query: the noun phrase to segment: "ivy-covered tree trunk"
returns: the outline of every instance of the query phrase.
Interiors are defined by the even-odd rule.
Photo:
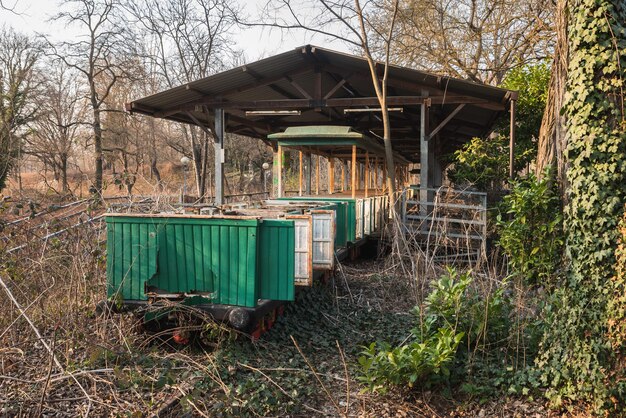
[[[624,120],[624,100],[626,57],[624,50],[626,43],[626,3],[621,0],[579,0],[570,2],[568,30],[570,42],[566,100],[564,110],[567,119],[568,199],[565,216],[566,248],[569,264],[561,287],[553,294],[547,313],[546,333],[542,343],[543,353],[537,360],[543,383],[549,388],[547,394],[557,405],[568,399],[589,402],[597,411],[615,408],[626,409],[626,394],[623,381],[626,375],[616,376],[614,372],[618,363],[623,361],[611,346],[607,332],[614,315],[610,307],[612,282],[615,274],[615,251],[618,240],[618,223],[623,213],[626,200],[626,124]]]

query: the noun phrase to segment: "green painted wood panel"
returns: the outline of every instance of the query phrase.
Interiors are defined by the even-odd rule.
[[[258,276],[256,270],[256,245],[258,224],[257,220],[244,220],[204,218],[163,218],[164,222],[159,230],[159,246],[158,265],[167,268],[159,269],[158,273],[148,284],[166,293],[206,293],[213,303],[255,307],[258,297]]]
[[[112,298],[117,298],[137,300],[146,300],[145,283],[156,274],[157,240],[157,229],[155,224],[146,223],[142,224],[132,223],[121,223],[114,221],[112,217],[107,217],[107,297]]]
[[[259,253],[260,299],[291,301],[295,299],[295,226],[292,220],[271,220],[267,219],[262,221],[259,227],[259,244],[258,249]]]
[[[244,220],[236,219],[159,217],[117,217],[107,217],[107,248],[108,252],[107,269],[109,284],[109,297],[119,292],[124,300],[146,300],[145,289],[146,284],[166,293],[209,293],[213,303],[255,307],[259,293],[259,276],[257,272],[257,238],[259,221],[255,219]]]

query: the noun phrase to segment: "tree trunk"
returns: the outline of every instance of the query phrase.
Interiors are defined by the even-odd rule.
[[[102,136],[101,115],[101,111],[96,105],[93,110],[94,118],[93,128],[94,130],[94,150],[95,172],[95,178],[94,182],[95,194],[101,195],[103,184],[103,169],[102,146]]]
[[[388,174],[386,179],[387,183],[389,203],[390,209],[394,207],[394,210],[390,210],[390,217],[395,217],[395,203],[394,199],[395,181],[395,166],[391,141],[391,133],[389,115],[387,109],[386,97],[385,96],[381,104],[384,131],[383,138],[385,151],[385,155],[388,169]]]
[[[151,177],[152,175],[156,178],[158,189],[163,192],[163,186],[161,176],[157,166],[158,156],[156,145],[156,141],[155,126],[154,118],[150,118],[150,130],[151,134],[150,153],[150,167]]]
[[[61,170],[60,177],[61,175],[62,192],[65,194],[69,191],[67,175],[67,158],[68,160],[67,154],[63,153],[62,153],[60,157],[61,160],[60,165],[60,172]]]
[[[205,190],[204,185],[205,187],[206,163],[205,158],[203,158],[203,149],[202,145],[198,139],[198,134],[196,128],[192,127],[191,126],[189,134],[190,142],[192,153],[192,159],[196,183],[196,189],[198,197],[203,197]]]
[[[150,167],[151,173],[156,179],[159,190],[163,190],[163,188],[161,176],[157,166],[157,160],[155,156],[151,156],[150,163]]]
[[[557,0],[555,19],[557,38],[546,106],[539,134],[536,173],[540,177],[547,166],[553,166],[555,178],[558,183],[561,196],[565,197],[564,192],[567,188],[566,174],[567,167],[565,155],[565,150],[567,145],[565,128],[566,124],[566,117],[561,111],[564,101],[566,86],[567,69],[569,60],[568,33],[567,27],[568,17],[568,0]]]

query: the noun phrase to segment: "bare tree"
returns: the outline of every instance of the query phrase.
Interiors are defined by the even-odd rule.
[[[70,41],[66,41],[55,44],[48,42],[50,54],[63,62],[69,67],[75,69],[84,79],[88,87],[87,95],[92,115],[95,172],[93,186],[97,195],[101,193],[103,184],[102,113],[106,111],[105,102],[113,87],[119,79],[126,76],[123,63],[129,43],[122,38],[123,30],[117,25],[118,19],[116,12],[119,5],[119,0],[64,0],[60,6],[62,10],[52,19],[58,22],[78,27],[84,33]]]
[[[47,63],[47,76],[42,85],[41,93],[37,94],[36,103],[40,113],[36,120],[32,123],[33,134],[25,139],[25,153],[35,156],[39,160],[46,166],[51,168],[55,178],[61,185],[62,193],[69,193],[68,174],[68,164],[78,141],[83,138],[85,129],[84,121],[87,117],[87,104],[84,92],[77,73],[58,60],[56,63]]]
[[[19,2],[18,0],[14,0],[11,5],[5,0],[0,0],[0,9],[3,9],[13,13],[16,13],[16,8]]]
[[[147,132],[150,126],[146,119],[133,117],[124,112],[108,112],[103,119],[103,151],[112,165],[115,177],[115,182],[120,188],[124,185],[129,196],[132,194],[132,190],[137,180],[139,172],[143,164],[147,148],[146,144],[153,137]],[[136,81],[128,79],[118,82],[112,89],[106,103],[108,108],[119,109],[134,96],[139,94],[144,76],[140,63],[136,61],[132,64],[133,73],[139,76]],[[121,172],[117,172],[116,166],[117,162],[121,163]]]
[[[147,0],[127,2],[126,6],[133,18],[138,38],[144,40],[142,55],[147,60],[147,64],[159,75],[163,87],[169,88],[196,80],[225,69],[233,48],[229,35],[235,23],[238,10],[235,3],[224,0],[168,0],[156,3]],[[210,158],[210,143],[212,139],[207,133],[193,127],[181,126],[182,134],[189,147],[174,146],[193,160],[198,197],[205,196]]]
[[[18,157],[23,137],[27,134],[26,127],[36,117],[37,109],[31,101],[32,94],[38,83],[35,76],[35,66],[40,54],[40,48],[31,38],[4,27],[0,31],[0,192],[6,185],[6,179]]]
[[[551,56],[553,35],[552,20],[554,7],[551,0],[494,0],[488,1],[466,0],[402,0],[398,15],[380,14],[372,19],[376,27],[385,28],[395,19],[398,23],[397,35],[392,46],[392,61],[401,65],[498,86],[509,69]]]
[[[249,191],[250,186],[252,186],[255,179],[254,175],[255,171],[259,175],[258,184],[262,184],[263,180],[263,173],[262,166],[264,162],[271,160],[272,156],[271,148],[260,141],[251,141],[247,138],[241,137],[231,134],[226,144],[226,152],[229,157],[229,164],[230,168],[238,171],[239,175],[239,179],[236,186],[231,189],[231,193],[245,193]],[[247,174],[253,174],[248,177]]]
[[[360,0],[318,0],[314,2],[300,2],[289,0],[271,0],[266,3],[262,22],[241,22],[248,26],[264,26],[288,31],[301,30],[344,42],[354,48],[364,56],[368,63],[375,92],[380,105],[383,124],[383,138],[387,168],[387,185],[390,201],[394,201],[393,191],[395,190],[395,166],[391,141],[391,128],[387,105],[387,89],[388,71],[393,45],[395,41],[395,25],[399,10],[399,0],[390,0],[379,3],[368,1],[362,4]],[[381,14],[390,17],[384,29],[375,24]],[[377,60],[383,61],[384,69],[382,79],[379,75],[377,68],[379,64]]]

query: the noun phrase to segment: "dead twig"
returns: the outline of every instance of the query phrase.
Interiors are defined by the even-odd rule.
[[[294,337],[291,334],[290,337],[299,353],[313,373],[316,379],[326,394],[328,398],[332,403],[338,413],[341,414],[341,410],[338,404],[334,398],[324,384],[316,370],[302,351]]]
[[[54,363],[54,358],[51,354],[50,358],[47,376],[45,380],[44,386],[42,392],[39,404],[35,416],[40,416],[42,410],[46,395],[47,390],[49,385]],[[55,328],[53,336],[52,346],[51,349],[52,349],[51,353],[53,353],[56,345],[57,328]]]
[[[54,352],[46,342],[39,331],[30,318],[26,314],[1,276],[0,277],[0,284],[11,301],[29,325],[42,344],[50,354],[56,366],[65,373],[64,368],[54,353]],[[88,399],[88,405],[87,410],[84,415],[86,417],[88,416],[92,406],[92,400],[88,393],[81,383],[77,379],[75,376],[71,375],[71,377]]]
[[[295,398],[287,392],[276,382],[269,376],[261,370],[252,366],[246,365],[247,364],[238,363],[240,366],[261,374],[264,377],[271,383],[279,389],[283,394],[291,399]],[[323,411],[318,410],[305,404],[301,405],[306,409],[320,414],[324,414]],[[298,370],[297,368],[292,370]]]
[[[203,417],[208,418],[209,418],[209,416],[202,412],[195,404],[192,400],[188,398],[187,401],[195,410],[195,411]],[[176,389],[181,393],[183,397],[186,397],[187,395],[181,387],[182,386],[177,386]]]
[[[349,374],[345,357],[344,353],[340,345],[338,340],[336,340],[336,343],[340,356],[344,368],[344,372],[346,377],[346,408],[345,415],[347,416],[349,412],[350,404],[350,381]]]

